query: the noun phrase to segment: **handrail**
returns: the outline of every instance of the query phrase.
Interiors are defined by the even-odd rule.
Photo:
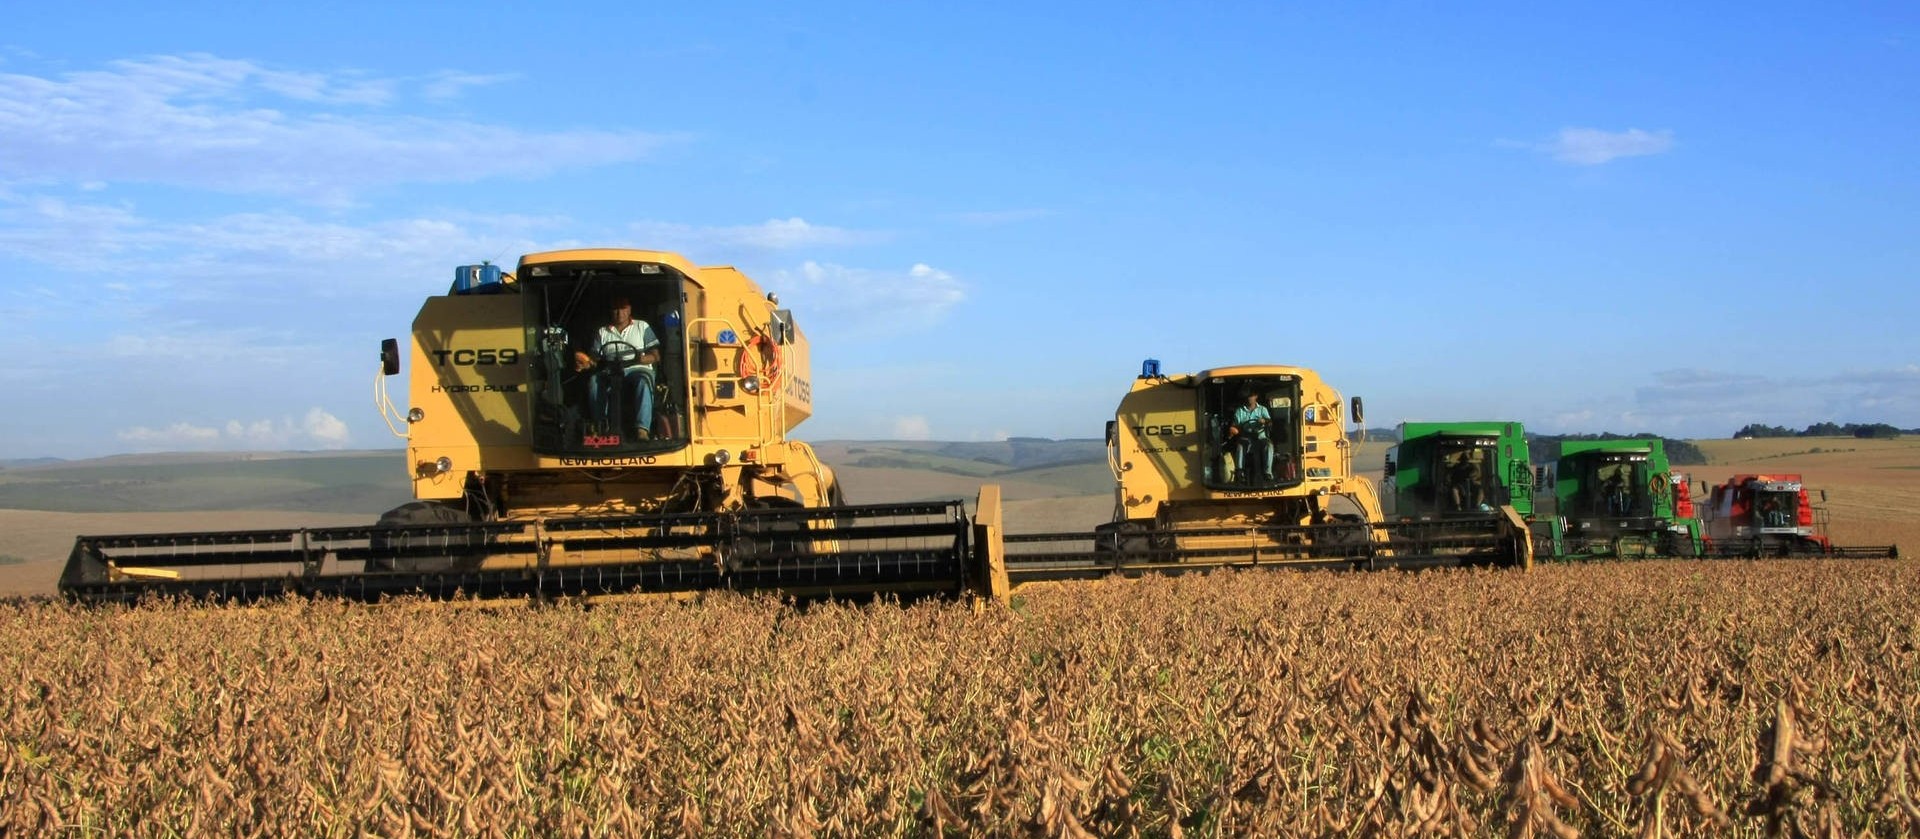
[[[780,399],[769,400],[774,394],[774,388],[764,387],[750,397],[758,402],[757,434],[723,436],[712,433],[704,411],[689,411],[696,415],[689,418],[691,438],[712,442],[742,442],[751,444],[776,443],[785,441],[784,423],[785,401]],[[742,328],[726,317],[704,316],[688,320],[686,330],[691,345],[695,326],[704,323],[717,325],[736,336],[735,344],[701,341],[701,346],[715,349],[730,348],[739,354],[748,351],[747,336],[749,330]],[[717,362],[719,370],[709,375],[694,375],[691,362],[688,366],[689,391],[693,383],[734,384],[736,394],[743,392],[737,372],[738,355],[732,368],[722,362]]]

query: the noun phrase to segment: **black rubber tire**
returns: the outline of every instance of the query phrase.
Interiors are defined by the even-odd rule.
[[[413,525],[471,523],[474,519],[464,510],[445,503],[433,501],[416,501],[403,504],[381,515],[376,525],[382,527]],[[437,557],[415,557],[369,561],[367,571],[400,571],[418,573],[432,573],[459,570],[477,564],[477,557],[464,553]],[[386,534],[374,537],[372,546],[378,549],[408,548],[411,538],[404,534]],[[447,541],[441,537],[415,537],[432,540],[431,544],[438,546]],[[483,545],[471,545],[479,549]]]
[[[1177,544],[1173,534],[1155,529],[1150,523],[1136,520],[1124,520],[1119,522],[1104,523],[1096,527],[1095,547],[1098,552],[1105,554],[1118,554],[1119,561],[1131,564],[1143,562],[1164,563],[1176,562],[1180,559],[1174,550]]]
[[[1330,520],[1314,531],[1312,550],[1316,555],[1325,556],[1331,555],[1342,556],[1358,563],[1365,563],[1371,559],[1371,548],[1372,534],[1363,515],[1343,513],[1329,516]]]
[[[742,541],[734,547],[734,553],[744,559],[769,554],[808,555],[812,553],[813,537],[809,528],[803,523],[792,520],[763,520],[750,515],[739,518]],[[756,499],[750,509],[793,509],[803,505],[783,499]]]

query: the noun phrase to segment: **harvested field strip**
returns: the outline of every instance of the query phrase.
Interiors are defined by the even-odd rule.
[[[1250,573],[1047,588],[979,614],[957,604],[790,607],[726,595],[699,602],[506,610],[292,603],[250,609],[9,607],[1,610],[0,786],[6,833],[353,835],[372,834],[1045,835],[1764,835],[1772,831],[1902,836],[1920,830],[1919,572],[1899,562],[1607,564],[1412,574]]]

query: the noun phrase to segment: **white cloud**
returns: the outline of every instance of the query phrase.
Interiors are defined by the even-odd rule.
[[[146,222],[126,207],[100,204],[74,204],[55,197],[16,195],[0,195],[0,251],[28,257],[49,265],[90,268],[111,264],[120,253],[130,247],[138,247],[146,234],[142,230]]]
[[[951,274],[924,264],[916,264],[905,271],[880,271],[807,261],[796,271],[776,271],[768,276],[770,289],[779,290],[788,303],[816,318],[859,331],[892,332],[924,327],[940,320],[946,312],[966,299],[966,286]]]
[[[1590,404],[1551,415],[1544,426],[1535,430],[1549,433],[1652,432],[1685,437],[1723,437],[1752,422],[1798,429],[1818,422],[1853,423],[1887,423],[1903,428],[1920,427],[1920,364],[1852,371],[1828,376],[1796,377],[1695,369],[1659,371],[1652,383],[1636,388],[1630,396],[1604,396]]]
[[[1674,145],[1672,130],[1646,131],[1635,128],[1613,133],[1597,128],[1562,128],[1556,139],[1536,147],[1562,162],[1583,166],[1600,165],[1619,158],[1659,154],[1669,151]]]
[[[326,448],[340,448],[345,446],[350,436],[349,430],[346,424],[338,418],[320,408],[317,407],[310,409],[304,420],[303,429],[306,435]]]
[[[182,449],[194,450],[310,448],[343,449],[351,437],[345,423],[323,409],[315,407],[301,420],[230,420],[218,427],[201,426],[186,422],[178,422],[159,428],[140,426],[124,429],[116,433],[118,439],[146,450]]]
[[[800,217],[773,219],[756,225],[700,227],[664,222],[637,222],[628,227],[638,240],[669,249],[705,252],[720,250],[741,250],[768,251],[812,247],[827,247],[865,244],[886,239],[883,233],[812,224]]]
[[[476,74],[448,70],[431,75],[422,85],[422,94],[428,98],[437,100],[454,98],[464,93],[467,88],[497,84],[518,79],[520,75],[511,73],[489,74]]]
[[[203,427],[181,422],[159,429],[137,427],[121,430],[116,435],[120,440],[145,446],[151,445],[163,448],[175,447],[190,448],[201,448],[219,441],[221,433],[217,428]]]
[[[106,69],[68,73],[55,78],[0,73],[0,146],[8,149],[8,177],[21,180],[49,180],[74,184],[126,181],[173,184],[227,191],[277,194],[338,203],[362,188],[424,182],[462,182],[497,176],[531,177],[570,167],[639,160],[668,139],[662,135],[633,131],[580,130],[533,133],[503,125],[361,112],[394,101],[401,82],[349,73],[325,74],[283,71],[247,61],[196,54],[113,62]],[[427,84],[427,93],[445,95],[458,85],[476,84],[494,77],[444,74]]]
[[[372,286],[393,288],[397,279],[445,276],[453,261],[506,258],[556,245],[534,239],[535,233],[572,227],[565,219],[512,215],[393,219],[356,224],[311,219],[285,211],[233,214],[202,221],[164,222],[144,217],[118,204],[78,204],[52,196],[0,194],[0,253],[150,291],[173,281],[180,287],[169,294],[208,297],[230,284],[250,285],[257,296],[260,285],[272,283],[318,295],[356,292]]]
[[[895,439],[910,440],[930,440],[932,436],[929,420],[925,416],[912,415],[894,417],[892,431]]]
[[[238,420],[229,420],[225,427],[224,435],[228,440],[239,441],[255,447],[265,447],[277,445],[283,442],[283,435],[276,433],[274,423],[269,420],[260,420],[244,423]],[[287,436],[293,432],[291,424],[283,421]]]

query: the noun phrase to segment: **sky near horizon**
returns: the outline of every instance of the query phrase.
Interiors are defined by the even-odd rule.
[[[346,3],[312,6],[115,3],[14,5],[0,15],[0,354],[0,459],[179,450],[368,448],[398,445],[373,408],[378,340],[403,336],[423,296],[445,292],[453,266],[573,245],[673,249],[699,264],[734,264],[782,297],[812,341],[816,414],[796,435],[809,439],[1095,437],[1148,356],[1172,372],[1246,363],[1303,364],[1367,403],[1369,426],[1409,420],[1518,419],[1540,433],[1635,432],[1719,438],[1752,421],[1798,428],[1819,421],[1920,424],[1920,7],[1908,3],[1499,5],[1217,3],[462,4]]]

